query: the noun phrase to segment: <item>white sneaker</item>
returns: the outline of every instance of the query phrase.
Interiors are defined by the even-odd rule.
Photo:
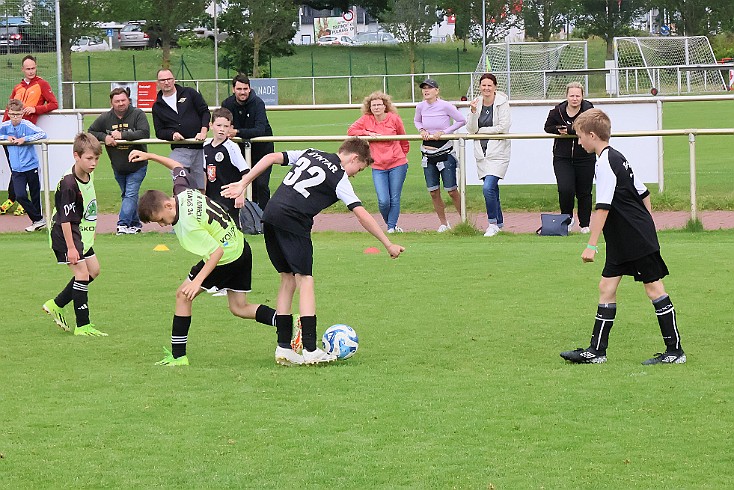
[[[314,351],[310,352],[304,349],[302,357],[304,364],[312,364],[325,363],[332,362],[337,360],[337,354],[328,354],[324,351],[318,348]]]
[[[441,224],[438,229],[437,232],[440,233],[446,232],[451,230],[451,226],[448,224]]]
[[[484,235],[486,237],[491,237],[496,235],[501,231],[499,227],[495,224],[491,224],[490,223]]]
[[[398,226],[397,225],[394,229],[394,232],[397,233],[403,233],[404,230]]]
[[[124,226],[118,225],[116,229],[116,235],[119,235],[128,234],[128,227]]]
[[[389,234],[391,234],[395,233],[395,229],[393,228],[391,228],[387,230],[388,235]]]
[[[570,224],[568,226],[568,230],[569,234],[571,232],[573,227],[575,223],[575,220],[573,216],[571,218]]]
[[[304,363],[304,357],[291,349],[283,348],[277,345],[275,352],[275,362],[278,364],[287,366],[296,365],[300,365]]]
[[[45,227],[46,226],[46,222],[45,218],[42,218],[38,221],[33,222],[30,226],[29,226],[25,228],[26,233],[27,232],[33,232],[41,229]]]
[[[589,234],[590,232],[590,227],[586,226],[588,227],[582,227],[580,228],[580,232],[583,234]]]
[[[132,227],[126,227],[126,229],[124,233],[129,234],[137,234],[142,232],[142,228],[141,228],[134,226],[130,226]]]

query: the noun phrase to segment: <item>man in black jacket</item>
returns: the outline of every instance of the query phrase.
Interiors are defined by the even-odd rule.
[[[139,190],[147,172],[147,160],[136,162],[129,162],[128,157],[131,150],[136,149],[143,151],[148,151],[146,145],[133,145],[125,143],[118,143],[118,140],[130,141],[150,138],[150,129],[146,114],[141,110],[131,106],[128,89],[118,87],[111,91],[110,98],[112,109],[108,112],[101,115],[89,126],[89,132],[97,138],[100,142],[104,142],[113,170],[114,176],[120,188],[122,200],[117,226],[117,235],[139,233],[142,229],[142,224],[139,218],[137,209]]]
[[[156,138],[171,141],[180,141],[186,139],[193,139],[203,142],[206,138],[210,120],[210,112],[207,104],[202,95],[194,89],[177,85],[172,72],[167,69],[159,69],[157,76],[159,91],[152,110]],[[202,143],[197,144],[182,144],[172,145],[172,151],[169,157],[180,163],[187,169],[191,183],[198,189],[203,191],[205,187],[205,180]]]
[[[247,139],[263,136],[274,136],[267,117],[265,103],[252,91],[249,78],[243,74],[239,74],[232,79],[233,95],[222,101],[221,106],[228,109],[233,115],[233,124],[230,133],[230,137],[237,137]],[[272,167],[269,168],[253,181],[252,200],[264,209],[270,197],[269,182]],[[274,152],[274,146],[272,142],[253,142],[251,146],[252,166],[256,164],[261,158],[270,153]],[[243,155],[245,155],[245,144],[240,144]]]

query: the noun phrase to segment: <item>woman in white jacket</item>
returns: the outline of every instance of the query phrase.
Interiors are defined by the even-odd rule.
[[[478,176],[483,182],[483,189],[489,225],[484,236],[489,237],[498,234],[503,226],[503,219],[498,182],[505,176],[510,161],[510,139],[504,140],[474,140],[474,150],[477,168]],[[509,100],[506,94],[497,90],[497,79],[492,73],[485,73],[480,78],[480,96],[470,103],[470,112],[467,119],[467,129],[470,134],[501,134],[508,133],[511,123]]]

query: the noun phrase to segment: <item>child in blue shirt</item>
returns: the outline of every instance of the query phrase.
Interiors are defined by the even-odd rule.
[[[38,173],[39,162],[36,151],[33,145],[24,145],[24,143],[46,138],[46,133],[34,124],[23,118],[23,103],[16,99],[11,99],[7,106],[8,121],[3,122],[0,126],[0,139],[11,143],[8,147],[8,157],[12,174],[12,181],[17,200],[25,209],[32,223],[25,231],[30,232],[42,229],[46,226],[46,221],[42,215],[40,199],[40,181]]]

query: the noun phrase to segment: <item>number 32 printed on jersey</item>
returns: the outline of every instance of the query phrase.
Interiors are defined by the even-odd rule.
[[[310,193],[308,189],[317,186],[326,180],[326,174],[324,170],[317,166],[313,166],[311,160],[302,156],[295,164],[291,171],[287,174],[283,181],[283,184],[290,186],[305,198],[309,197]],[[311,177],[304,176],[304,172],[309,176]]]

